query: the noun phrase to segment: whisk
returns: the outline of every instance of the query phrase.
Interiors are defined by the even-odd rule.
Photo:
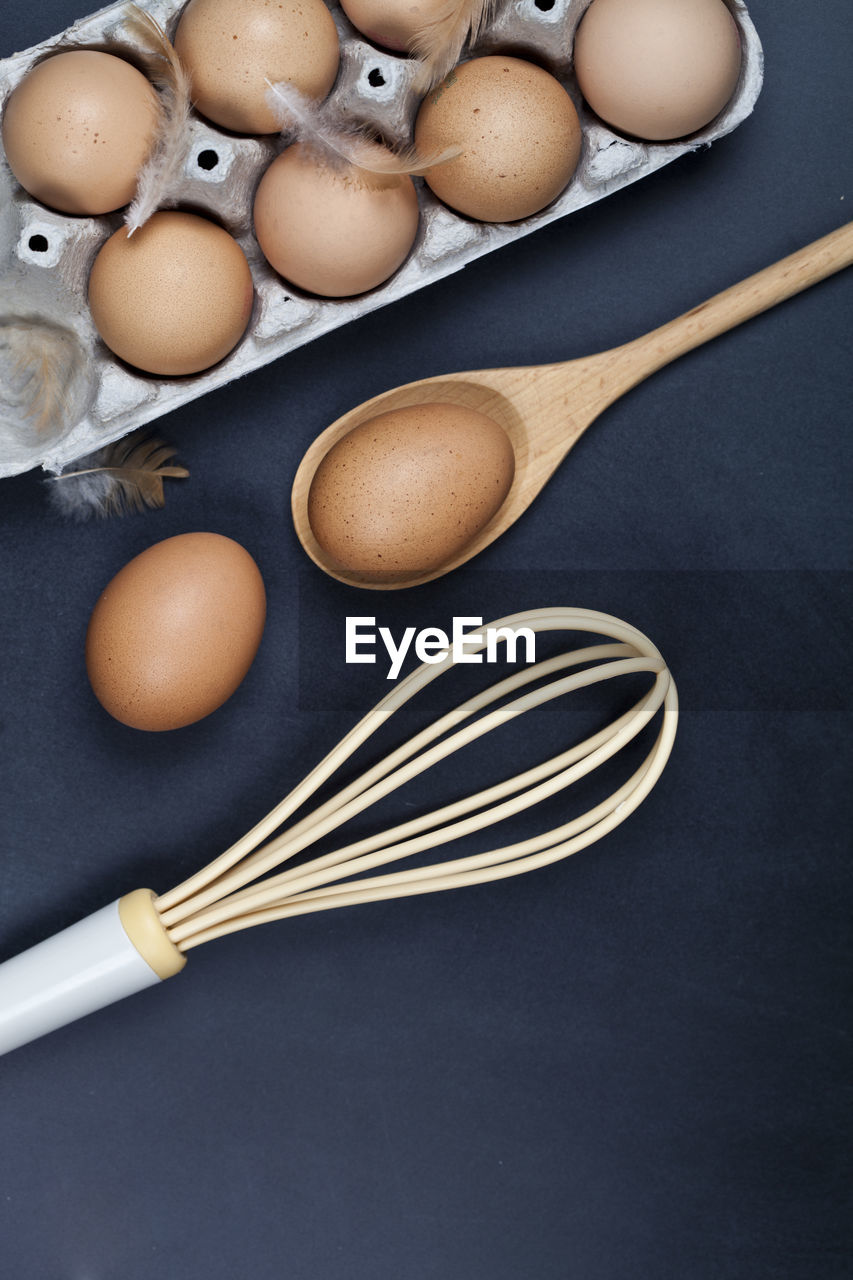
[[[565,858],[606,835],[638,807],[658,780],[672,749],[678,714],[676,687],[659,651],[638,629],[610,615],[578,608],[551,608],[519,613],[465,634],[461,651],[475,662],[492,635],[505,642],[524,627],[532,632],[581,632],[607,642],[583,645],[518,669],[440,717],[304,816],[290,819],[393,714],[455,664],[461,650],[446,650],[402,679],[265,818],[208,866],[161,896],[140,888],[0,966],[0,1053],[8,1051],[73,1020],[180,972],[191,949],[234,931],[300,914],[473,885],[517,875]],[[626,711],[597,732],[539,764],[473,794],[280,871],[275,870],[436,763],[501,726],[564,695],[607,680],[642,673],[652,678],[649,689]],[[481,853],[375,874],[378,869],[457,841],[526,810],[592,773],[633,741],[660,712],[658,736],[640,765],[608,798],[553,829]]]

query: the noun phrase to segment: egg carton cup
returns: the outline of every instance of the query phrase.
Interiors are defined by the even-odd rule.
[[[453,213],[416,179],[422,216],[416,244],[402,268],[384,285],[352,299],[324,299],[294,289],[268,266],[253,235],[251,209],[257,183],[283,143],[274,137],[236,137],[197,117],[183,172],[170,204],[209,214],[234,235],[246,253],[255,283],[255,304],[249,327],[237,348],[214,368],[190,377],[161,378],[141,373],[112,356],[94,329],[87,302],[87,279],[99,247],[122,223],[123,211],[103,217],[71,217],[47,209],[20,188],[0,151],[0,476],[17,474],[39,466],[52,473],[195,398],[276,359],[294,348],[461,269],[477,258],[599,200],[736,128],[752,111],[763,81],[761,44],[743,2],[726,0],[740,29],[743,54],[738,87],[726,108],[708,127],[685,140],[663,143],[642,142],[614,133],[586,108],[573,77],[571,56],[575,30],[590,0],[505,0],[473,52],[480,54],[501,52],[538,61],[560,80],[578,108],[583,134],[582,158],[572,180],[559,198],[534,216],[509,224],[483,224]],[[349,117],[373,126],[391,143],[408,143],[419,101],[411,61],[380,49],[360,37],[339,9],[329,4],[341,41],[341,65],[332,95]],[[28,70],[46,55],[69,47],[96,47],[134,54],[133,40],[124,31],[127,7],[120,2],[81,20],[54,38],[0,62],[0,98],[3,102]],[[47,398],[36,416],[31,409],[31,370],[21,363],[21,345],[37,331],[54,386],[61,386],[61,409]],[[172,0],[143,0],[144,6],[172,36],[183,5]]]

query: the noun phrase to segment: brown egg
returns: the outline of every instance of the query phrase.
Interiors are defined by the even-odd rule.
[[[88,676],[95,695],[109,713],[124,724],[149,731],[171,730],[193,723],[213,712],[233,694],[247,673],[258,648],[265,623],[265,593],[261,575],[252,557],[235,541],[214,533],[189,533],[160,541],[133,559],[112,579],[94,606],[87,632],[85,651]]]
[[[447,8],[445,0],[342,0],[341,7],[355,28],[370,40],[388,49],[400,52],[407,50],[413,37],[420,33]]]
[[[550,73],[522,59],[487,55],[461,64],[423,101],[416,120],[414,141],[420,153],[429,154],[457,144],[462,150],[461,155],[428,171],[424,178],[435,194],[453,209],[481,221],[500,222],[525,218],[545,207],[561,193],[573,175],[581,153],[581,132],[575,108],[564,88]]]
[[[163,376],[193,374],[211,366],[228,354],[242,337],[252,312],[253,286],[248,263],[240,246],[222,227],[196,215],[179,212],[159,212],[131,236],[123,226],[104,243],[95,260],[89,280],[89,303],[94,323],[107,346],[120,358],[142,370]]]
[[[723,0],[593,0],[577,30],[574,47],[574,68],[580,88],[591,108],[613,128],[647,140],[667,140],[684,136],[703,128],[721,111],[734,92],[739,75],[741,51],[737,25]]]
[[[309,98],[324,99],[335,81],[339,62],[339,42],[335,23],[322,0],[192,0],[183,11],[175,37],[175,48],[191,79],[194,106],[211,121],[239,133],[278,133],[280,126],[265,99],[270,85],[287,80]]]
[[[159,120],[159,106],[156,92],[143,74],[124,59],[100,51],[74,50],[53,55],[33,68],[14,89],[7,102],[2,124],[3,147],[14,176],[27,192],[50,207],[73,215],[99,215],[121,207],[133,199],[138,173],[152,147]]]
[[[460,552],[480,532],[503,503],[514,476],[514,452],[508,436],[499,425],[479,411],[450,404],[428,403],[383,413],[353,429],[330,450],[317,468],[308,495],[308,514],[312,532],[323,550],[345,569],[379,572],[421,572],[437,567]]]
[[[337,170],[317,160],[301,143],[288,147],[268,168],[259,184],[254,205],[254,226],[259,245],[273,268],[297,287],[328,297],[344,297],[361,293],[382,283],[400,267],[414,244],[419,222],[419,207],[414,184],[409,176],[370,174],[351,165]]]

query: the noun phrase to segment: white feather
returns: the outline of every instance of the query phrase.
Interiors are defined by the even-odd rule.
[[[413,147],[396,152],[373,137],[368,128],[348,121],[328,98],[322,102],[309,98],[288,82],[273,84],[267,80],[269,86],[266,99],[289,143],[299,142],[312,151],[319,161],[338,171],[345,171],[353,166],[368,173],[390,175],[420,173],[458,155],[459,148],[449,148],[439,153],[423,156]]]
[[[129,5],[131,18],[126,25],[143,46],[149,77],[159,92],[160,120],[152,149],[138,176],[135,195],[125,214],[128,236],[143,225],[157,209],[174,202],[174,189],[182,174],[190,139],[191,87],[189,77],[171,44],[155,19],[135,5]]]
[[[109,475],[97,472],[74,476],[73,483],[57,484],[54,479],[48,480],[48,492],[51,504],[64,517],[84,521],[94,517],[102,517],[107,516],[114,499],[115,483]],[[96,454],[80,460],[79,466],[95,462]]]
[[[444,79],[459,61],[466,44],[470,47],[475,45],[495,8],[496,0],[448,0],[443,8],[412,37],[407,49],[419,62],[415,78],[415,88],[423,94]]]

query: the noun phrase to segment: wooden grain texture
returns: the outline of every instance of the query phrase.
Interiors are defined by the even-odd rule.
[[[368,589],[391,589],[419,585],[451,571],[486,548],[524,513],[581,435],[609,405],[641,381],[675,359],[853,263],[853,221],[718,294],[675,319],[627,344],[595,355],[566,362],[459,373],[419,380],[380,394],[342,416],[316,439],[302,459],[292,487],[292,512],[296,534],[310,558],[332,578]],[[314,538],[308,517],[308,495],[314,471],[330,448],[350,430],[380,413],[407,406],[434,402],[459,404],[489,415],[508,432],[515,451],[516,469],[513,484],[502,507],[465,549],[444,565],[419,575],[361,573],[341,568],[329,558]]]

